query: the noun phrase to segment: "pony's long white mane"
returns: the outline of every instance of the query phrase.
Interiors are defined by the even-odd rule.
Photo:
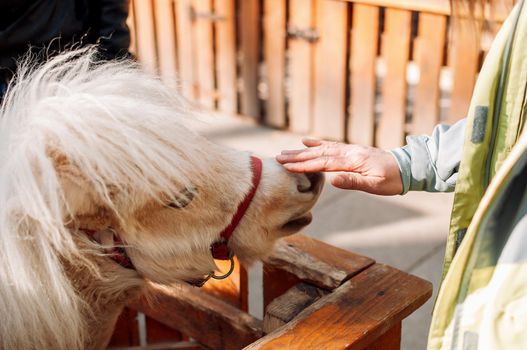
[[[178,193],[188,182],[189,167],[200,167],[196,163],[189,160],[204,156],[197,146],[184,148],[195,142],[194,135],[181,125],[181,118],[188,112],[180,97],[162,84],[157,78],[142,72],[136,64],[128,61],[105,63],[97,62],[94,47],[62,54],[37,67],[27,58],[22,63],[1,107],[0,136],[0,316],[0,347],[4,349],[82,349],[86,336],[81,313],[89,311],[67,278],[62,263],[82,264],[85,255],[76,245],[71,233],[65,226],[64,219],[69,216],[60,182],[49,153],[54,148],[81,170],[83,175],[109,208],[114,208],[110,194],[109,184],[125,195],[129,188],[138,189],[155,197],[167,192]],[[192,174],[199,174],[203,169],[192,168]]]

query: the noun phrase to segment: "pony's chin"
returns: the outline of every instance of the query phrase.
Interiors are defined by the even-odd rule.
[[[311,212],[308,212],[299,217],[294,218],[290,220],[282,226],[282,229],[289,232],[297,232],[312,222],[312,216]]]

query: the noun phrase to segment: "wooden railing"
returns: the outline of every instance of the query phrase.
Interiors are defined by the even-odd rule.
[[[461,16],[453,27],[448,0],[237,0],[132,0],[129,24],[134,35],[132,49],[147,69],[160,73],[168,83],[173,84],[178,76],[179,87],[185,96],[207,108],[233,114],[244,114],[271,126],[333,139],[388,148],[402,145],[405,135],[427,133],[439,122],[452,123],[465,116],[478,70],[488,45],[482,45],[473,31],[466,29],[474,26],[471,19]],[[490,21],[484,21],[483,42],[488,43],[505,17],[507,8],[485,9]],[[469,16],[480,18],[477,12]]]
[[[430,283],[386,265],[376,263],[372,259],[339,249],[302,235],[294,235],[279,242],[271,255],[264,264],[263,288],[265,315],[263,322],[248,314],[245,306],[236,301],[247,296],[247,288],[231,288],[232,280],[218,283],[212,295],[210,288],[200,289],[184,285],[165,287],[154,285],[149,286],[149,293],[154,295],[155,302],[150,304],[143,299],[132,302],[120,318],[110,348],[126,348],[141,345],[140,349],[243,349],[297,349],[302,350],[337,349],[372,349],[394,350],[400,348],[401,330],[401,321],[431,297],[432,287]],[[143,325],[136,320],[137,310],[144,312]],[[246,285],[248,280],[242,280],[241,285]],[[233,280],[239,279],[239,270]]]

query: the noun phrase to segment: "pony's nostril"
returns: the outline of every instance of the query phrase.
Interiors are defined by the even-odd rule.
[[[323,177],[323,173],[308,173],[304,174],[308,181],[307,183],[303,183],[298,185],[297,188],[299,192],[304,193],[312,192],[316,192],[320,189]]]

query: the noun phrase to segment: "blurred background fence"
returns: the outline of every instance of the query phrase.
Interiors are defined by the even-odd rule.
[[[504,17],[504,11],[489,9],[492,20],[483,22],[483,33],[478,37],[466,27],[471,26],[469,18],[461,19],[453,27],[448,0],[132,0],[129,23],[133,35],[132,50],[148,70],[159,73],[169,84],[173,84],[177,75],[178,86],[186,97],[207,108],[233,114],[250,116],[269,126],[330,139],[389,148],[403,145],[405,135],[427,133],[439,122],[452,123],[465,116],[476,77],[490,42]]]

